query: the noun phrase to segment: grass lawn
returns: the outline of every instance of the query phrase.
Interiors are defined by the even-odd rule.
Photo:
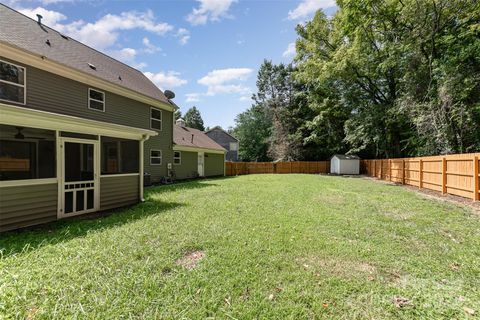
[[[255,175],[198,181],[149,189],[145,203],[118,212],[108,217],[87,220],[61,221],[42,229],[0,235],[0,318],[94,318],[98,319],[125,318],[222,318],[262,319],[339,318],[344,319],[425,318],[480,318],[480,218],[462,207],[427,199],[407,189],[365,179],[292,174],[288,175]],[[196,251],[206,254],[193,269],[177,264],[185,255]]]

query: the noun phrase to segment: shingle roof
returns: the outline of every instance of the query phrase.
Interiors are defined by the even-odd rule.
[[[239,140],[235,137],[219,126],[216,126],[212,128],[211,129],[206,131],[206,133],[213,132],[211,131],[216,131],[218,130],[223,132],[229,136],[234,139],[238,142]]]
[[[343,160],[359,160],[360,158],[356,155],[348,155],[340,154],[336,154],[331,157],[332,158],[337,157],[338,159]]]
[[[34,20],[0,3],[0,44],[5,43],[40,56],[44,56],[50,60],[118,85],[163,102],[169,103],[162,91],[157,87],[141,72],[69,37],[67,37],[45,25],[40,25]],[[89,64],[95,66],[96,70],[92,69]],[[47,39],[50,45],[47,44]]]
[[[203,132],[199,130],[187,127],[183,127],[175,124],[174,126],[173,139],[175,144],[180,146],[184,146],[196,148],[211,149],[222,151],[226,151],[225,149],[210,138]]]

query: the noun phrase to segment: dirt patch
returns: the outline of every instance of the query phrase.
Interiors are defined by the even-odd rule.
[[[190,270],[195,268],[201,259],[202,260],[206,255],[207,254],[203,251],[199,250],[198,251],[194,251],[187,254],[181,258],[180,258],[176,261],[176,265],[178,265]]]
[[[374,276],[377,272],[377,268],[373,265],[366,262],[351,260],[346,260],[334,258],[310,257],[296,259],[297,261],[305,270],[311,270],[314,272],[322,272],[342,277],[349,278],[357,276]]]

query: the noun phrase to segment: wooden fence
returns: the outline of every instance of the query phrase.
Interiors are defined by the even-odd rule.
[[[444,194],[450,194],[468,198],[478,201],[480,197],[479,165],[480,153],[473,153],[469,154],[461,154],[440,156],[409,158],[386,159],[380,160],[361,160],[361,173],[381,179],[399,183],[442,192]]]
[[[275,173],[279,174],[296,173],[318,174],[319,173],[329,173],[330,169],[330,161],[294,161],[290,162],[225,162],[225,174],[229,176],[251,174]]]

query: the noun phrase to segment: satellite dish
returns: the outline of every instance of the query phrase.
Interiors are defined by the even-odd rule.
[[[175,98],[175,94],[174,92],[169,90],[165,90],[164,93],[165,95],[169,100]]]

